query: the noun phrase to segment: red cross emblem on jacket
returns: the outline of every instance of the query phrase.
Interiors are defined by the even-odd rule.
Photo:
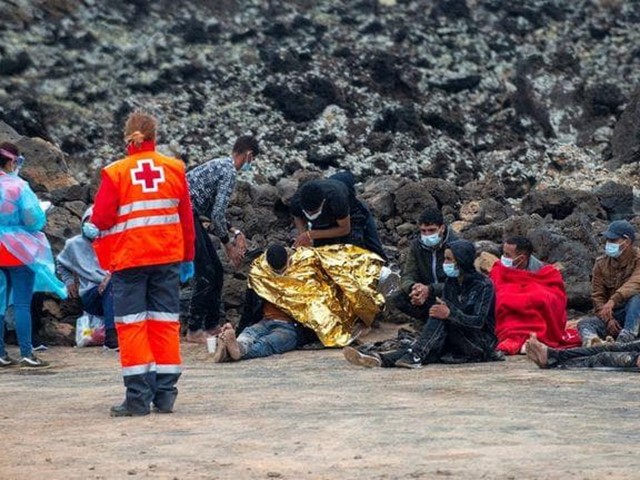
[[[165,182],[165,173],[163,167],[154,165],[153,160],[149,159],[142,159],[137,161],[137,168],[131,169],[131,177],[133,185],[141,185],[143,193],[148,193],[157,192],[161,183]]]

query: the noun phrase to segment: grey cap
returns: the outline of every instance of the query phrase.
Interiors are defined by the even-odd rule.
[[[613,239],[626,238],[635,241],[635,237],[636,235],[634,227],[626,220],[619,220],[611,222],[606,231],[601,234],[608,239]]]

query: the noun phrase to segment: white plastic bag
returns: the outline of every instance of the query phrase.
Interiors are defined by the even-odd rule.
[[[101,317],[93,316],[85,313],[77,319],[76,326],[76,346],[78,347],[99,346],[104,344],[105,336],[105,328],[103,319]]]

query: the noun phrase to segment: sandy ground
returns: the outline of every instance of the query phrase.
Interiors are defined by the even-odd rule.
[[[54,348],[42,355],[56,366],[41,372],[13,370],[0,372],[1,479],[115,479],[138,478],[179,479],[422,479],[454,478],[521,479],[568,479],[639,478],[640,416],[637,411],[640,386],[638,374],[539,370],[520,356],[501,363],[449,366],[429,366],[419,370],[363,369],[347,364],[339,350],[299,351],[276,357],[221,365],[213,365],[202,347],[184,344],[185,369],[174,415],[153,414],[140,418],[109,418],[107,409],[121,400],[123,391],[116,355],[97,349]]]

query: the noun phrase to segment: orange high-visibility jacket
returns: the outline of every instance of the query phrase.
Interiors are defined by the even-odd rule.
[[[158,265],[193,260],[195,241],[192,210],[183,162],[155,152],[154,145],[150,144],[125,158],[111,164],[103,169],[101,183],[96,196],[91,221],[101,230],[100,237],[93,243],[102,268],[112,272],[134,267]]]

